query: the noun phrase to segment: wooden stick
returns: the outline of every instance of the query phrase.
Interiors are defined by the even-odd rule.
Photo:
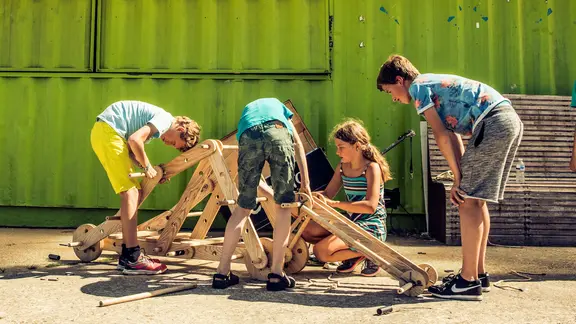
[[[222,145],[222,149],[233,149],[235,150],[239,149],[238,145]]]
[[[134,173],[129,173],[129,178],[139,178],[144,177],[147,175],[143,172],[136,172]]]
[[[61,246],[72,247],[78,247],[83,245],[83,243],[81,242],[70,242],[72,243],[68,243],[60,244]]]
[[[130,295],[122,297],[115,298],[104,300],[99,302],[99,306],[102,307],[113,305],[126,302],[134,301],[157,296],[170,293],[191,289],[196,288],[198,284],[192,284],[190,285],[185,285],[166,288],[148,292]]]

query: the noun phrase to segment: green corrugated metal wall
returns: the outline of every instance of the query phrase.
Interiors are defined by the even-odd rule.
[[[243,105],[253,99],[264,96],[292,99],[318,143],[327,147],[332,163],[337,161],[327,136],[332,126],[346,116],[363,119],[378,147],[384,148],[409,128],[418,131],[419,118],[410,107],[391,103],[390,97],[377,91],[374,82],[379,66],[391,52],[408,56],[422,72],[457,73],[489,83],[504,93],[555,94],[567,95],[576,75],[576,64],[571,58],[576,50],[576,5],[571,1],[499,0],[483,1],[429,0],[361,1],[333,0],[231,0],[209,1],[111,0],[89,1],[25,0],[0,0],[0,71],[0,116],[0,165],[8,172],[0,180],[0,205],[72,207],[118,207],[118,200],[110,188],[105,175],[89,146],[89,132],[95,115],[116,99],[137,99],[152,102],[174,113],[189,115],[203,124],[203,138],[218,138],[233,130]],[[419,139],[415,139],[412,151],[406,141],[387,155],[395,176],[389,187],[400,187],[403,203],[410,213],[424,213]],[[183,175],[168,185],[157,189],[144,207],[165,209],[173,206],[187,181]],[[149,145],[152,158],[157,163],[166,161],[178,154],[159,143]],[[411,152],[414,159],[414,178],[410,178],[408,170]]]

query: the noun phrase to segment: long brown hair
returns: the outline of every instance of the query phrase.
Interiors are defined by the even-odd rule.
[[[358,121],[350,119],[335,126],[330,137],[336,138],[352,145],[353,145],[359,142],[363,157],[370,161],[378,163],[381,170],[383,183],[392,179],[390,169],[387,161],[377,148],[371,144],[371,139],[368,133],[361,123]]]

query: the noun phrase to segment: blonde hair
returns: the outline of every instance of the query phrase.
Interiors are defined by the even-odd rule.
[[[184,131],[180,133],[180,137],[185,143],[184,147],[181,148],[180,151],[185,152],[190,149],[194,147],[198,144],[200,135],[201,128],[198,123],[188,117],[184,116],[176,116],[174,123],[175,127],[183,127]]]
[[[371,144],[371,139],[368,133],[361,123],[362,122],[350,119],[335,126],[331,133],[330,137],[336,138],[352,145],[353,145],[359,142],[363,157],[370,161],[375,162],[380,166],[383,182],[384,183],[392,179],[390,169],[387,161],[377,148]]]
[[[381,67],[377,79],[377,87],[380,91],[380,85],[385,84],[392,84],[396,83],[396,77],[399,76],[406,80],[413,81],[420,73],[408,59],[400,55],[390,55],[387,60]]]

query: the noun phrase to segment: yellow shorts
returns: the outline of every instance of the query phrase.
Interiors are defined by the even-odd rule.
[[[93,149],[105,170],[114,190],[118,194],[133,188],[141,189],[138,180],[128,177],[129,173],[134,172],[133,164],[129,156],[129,150],[125,139],[118,135],[114,129],[105,122],[97,121],[91,131],[91,144]]]

